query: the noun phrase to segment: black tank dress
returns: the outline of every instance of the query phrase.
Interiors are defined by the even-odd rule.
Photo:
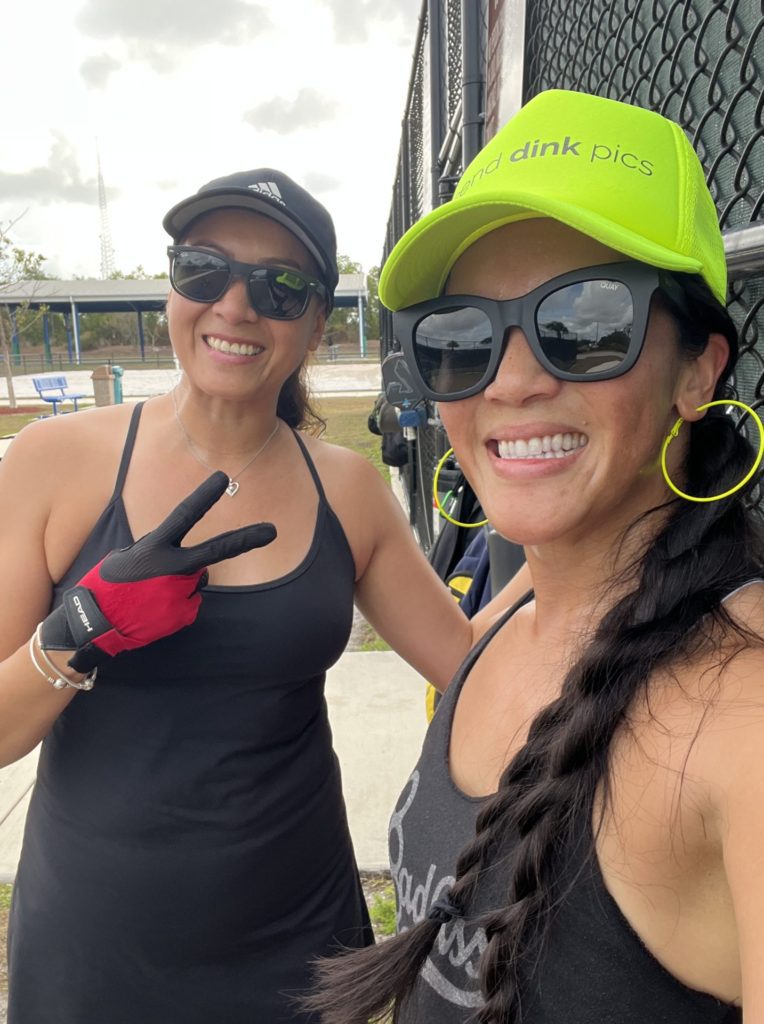
[[[669,973],[647,949],[607,890],[592,846],[590,822],[585,822],[567,855],[565,872],[559,883],[561,896],[532,976],[526,978],[522,994],[523,1024],[741,1024],[742,1010],[686,986]],[[449,748],[454,713],[464,681],[484,649],[526,596],[484,636],[471,652],[445,692],[426,735],[420,758],[402,793],[390,823],[390,858],[397,899],[398,930],[406,930],[425,918],[429,909],[452,886],[458,854],[474,838],[476,817],[485,799],[468,796],[453,783],[449,768]],[[409,1001],[399,1018],[402,1024],[468,1024],[482,1003],[479,987],[479,962],[488,942],[479,915],[506,904],[508,859],[512,854],[512,837],[505,851],[478,881],[469,915],[442,925]]]
[[[327,503],[316,469],[297,437],[320,497],[315,532],[306,559],[287,576],[255,586],[207,587],[195,624],[142,650],[124,653],[100,671],[95,689],[74,697],[44,741],[13,898],[9,944],[9,1024],[245,1024],[308,1021],[296,1011],[291,996],[310,985],[310,959],[343,945],[360,946],[373,941],[351,845],[324,696],[325,673],[345,649],[352,622],[354,563],[342,527]],[[121,494],[142,409],[138,405],[132,419],[114,495],[55,595],[74,583],[109,550],[132,543]]]

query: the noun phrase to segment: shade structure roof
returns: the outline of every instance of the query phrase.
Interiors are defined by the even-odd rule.
[[[49,280],[27,280],[0,288],[0,305],[37,307],[45,305],[52,312],[70,312],[74,306],[79,312],[137,312],[164,310],[170,280],[164,278],[140,280],[113,279]],[[354,307],[367,299],[365,274],[341,274],[335,296],[335,306]]]

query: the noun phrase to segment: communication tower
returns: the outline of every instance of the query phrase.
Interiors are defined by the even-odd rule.
[[[108,210],[106,192],[101,167],[99,150],[97,151],[98,191],[99,200],[100,224],[101,278],[108,279],[115,272],[114,253],[109,223]]]

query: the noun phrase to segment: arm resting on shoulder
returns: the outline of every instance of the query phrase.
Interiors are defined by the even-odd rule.
[[[358,493],[363,495],[363,510],[369,539],[365,564],[357,567],[356,602],[364,616],[390,646],[439,690],[445,689],[472,644],[472,628],[445,585],[439,578],[418,546],[405,515],[394,495],[371,465],[361,471]]]
[[[744,1024],[755,1024],[764,1019],[764,840],[764,688],[764,647],[752,644],[723,665],[718,690],[710,697],[708,714],[698,738],[699,756],[712,798],[715,820],[710,823],[720,837],[724,870],[732,899],[736,924],[741,975],[743,1015]],[[728,608],[752,631],[764,636],[764,585],[749,588],[729,602]]]

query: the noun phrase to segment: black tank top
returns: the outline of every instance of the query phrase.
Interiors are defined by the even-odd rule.
[[[142,650],[122,654],[100,670],[94,691],[77,695],[57,720],[43,745],[14,895],[9,946],[10,982],[9,1024],[239,1024],[308,1020],[295,1011],[290,996],[310,986],[309,961],[345,945],[368,945],[371,935],[351,846],[324,696],[325,672],[343,653],[352,623],[354,563],[343,529],[326,501],[321,482],[300,438],[295,434],[320,497],[313,541],[303,562],[284,577],[254,586],[207,586],[195,624]],[[109,550],[132,542],[121,494],[142,409],[135,407],[113,497],[56,592],[55,601]]]
[[[578,846],[585,854],[570,850],[560,888],[565,897],[556,910],[536,969],[523,994],[523,1024],[740,1024],[743,1011],[680,983],[654,958],[631,927],[606,888],[595,856],[591,852],[591,824],[586,822]],[[488,643],[514,612],[531,597],[530,593],[513,607],[474,647],[444,694],[427,733],[420,759],[406,784],[390,823],[390,860],[397,898],[397,930],[405,930],[423,920],[432,904],[453,884],[457,857],[474,837],[476,818],[485,798],[468,797],[454,784],[449,771],[449,748],[454,712],[465,679]],[[478,982],[479,960],[486,946],[486,934],[475,918],[506,903],[507,883],[506,862],[490,866],[478,883],[469,916],[442,925],[412,995],[401,1016],[401,1024],[466,1024],[482,1003]]]

